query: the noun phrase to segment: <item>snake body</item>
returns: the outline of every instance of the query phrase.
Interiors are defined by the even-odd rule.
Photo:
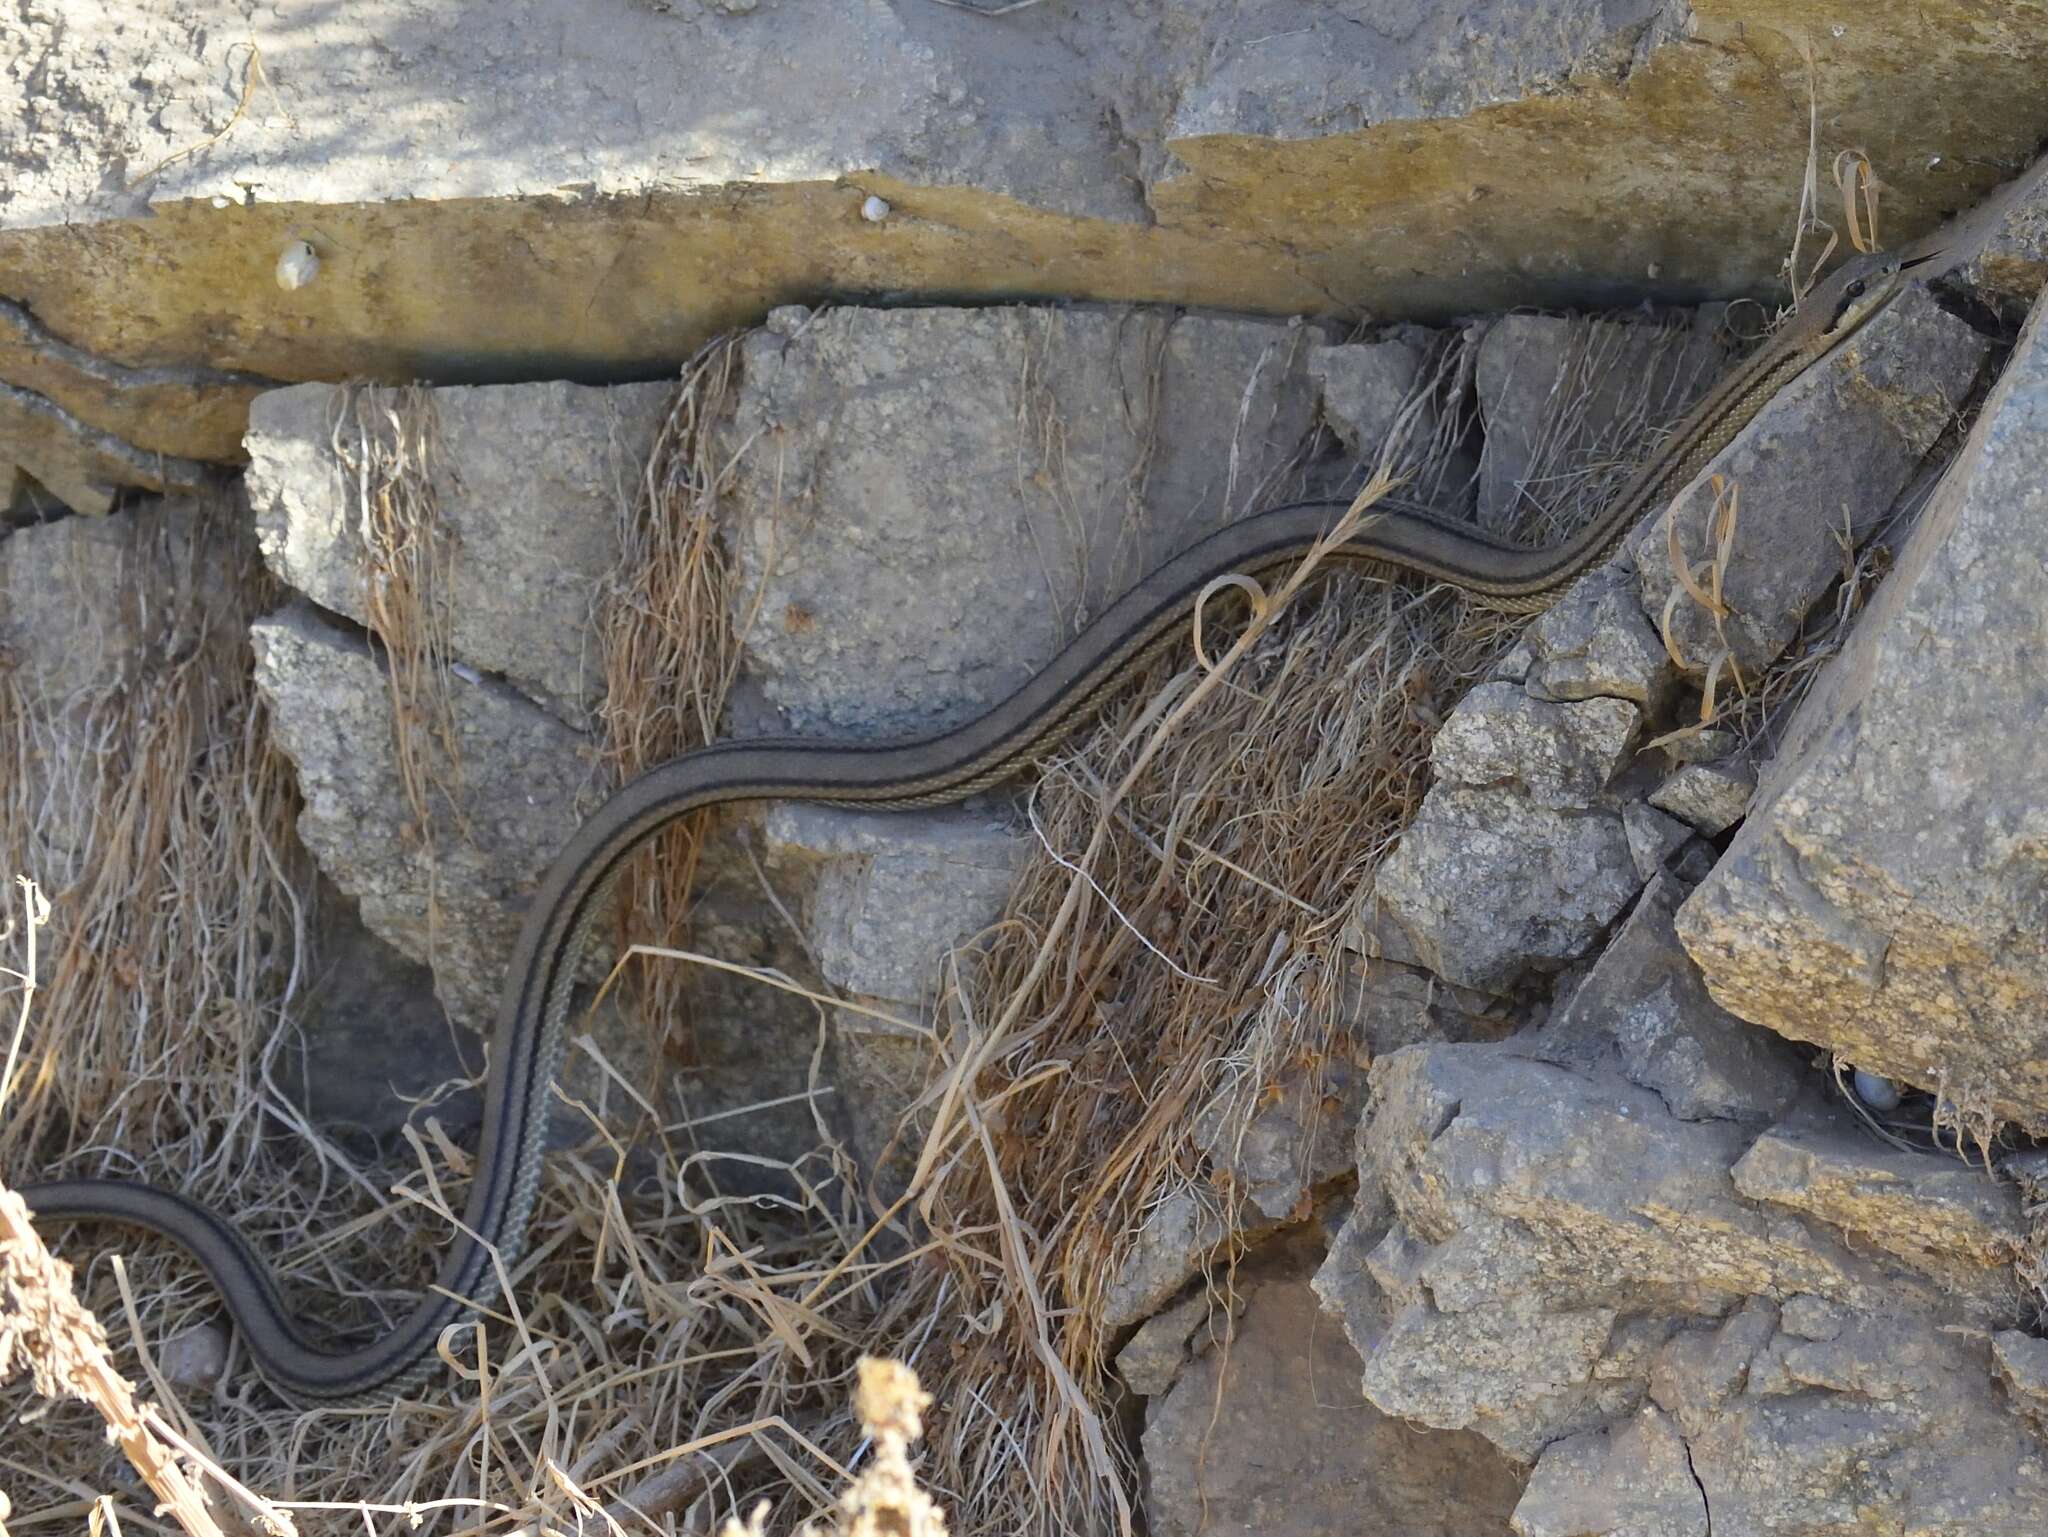
[[[581,959],[631,855],[678,817],[727,802],[780,798],[891,809],[942,805],[1013,777],[1046,752],[1134,665],[1180,635],[1202,590],[1223,574],[1267,575],[1299,561],[1347,508],[1344,502],[1302,502],[1259,513],[1216,532],[1146,575],[1009,698],[960,728],[915,741],[875,745],[781,738],[722,742],[659,765],[611,795],[553,862],[529,908],[508,974],[492,1045],[481,1142],[464,1220],[430,1290],[392,1330],[360,1347],[333,1352],[305,1333],[285,1307],[269,1269],[227,1218],[175,1192],[118,1180],[63,1180],[22,1190],[41,1225],[86,1218],[129,1223],[167,1235],[192,1252],[224,1300],[261,1375],[286,1398],[307,1406],[385,1401],[419,1388],[435,1369],[439,1335],[494,1300],[523,1247],[538,1188],[549,1095]],[[1901,259],[1881,254],[1853,259],[1813,292],[1797,314],[1705,396],[1584,531],[1545,549],[1519,547],[1421,511],[1376,509],[1330,560],[1457,585],[1504,609],[1533,613],[1614,549],[1642,517],[1665,506],[1785,384],[1856,331],[1901,289]]]

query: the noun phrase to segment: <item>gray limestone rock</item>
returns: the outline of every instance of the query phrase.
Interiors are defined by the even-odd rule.
[[[1481,344],[1475,384],[1486,433],[1480,468],[1479,519],[1492,530],[1525,526],[1559,502],[1574,476],[1573,452],[1590,459],[1604,446],[1615,447],[1634,430],[1676,418],[1709,385],[1728,357],[1717,337],[1720,313],[1710,308],[1675,322],[1597,321],[1536,314],[1508,314],[1490,325]]]
[[[1530,664],[1517,681],[1525,681],[1533,698],[1561,701],[1602,698],[1627,699],[1653,712],[1660,707],[1677,679],[1676,667],[1643,613],[1631,569],[1610,561],[1581,576],[1530,628],[1524,637]]]
[[[1241,1294],[1227,1300],[1205,1288],[1145,1320],[1116,1356],[1116,1368],[1132,1392],[1144,1397],[1155,1397],[1168,1391],[1192,1351],[1199,1353],[1213,1338],[1229,1338],[1233,1311],[1242,1311]]]
[[[1502,1010],[1500,1000],[1492,995],[1447,983],[1427,970],[1381,958],[1359,957],[1346,971],[1341,1015],[1351,1036],[1373,1059],[1405,1046],[1440,1040],[1495,1040],[1512,1028],[1512,1021]]]
[[[1808,1076],[1794,1050],[1781,1038],[1724,1012],[1708,995],[1697,969],[1678,942],[1672,920],[1686,889],[1672,876],[1660,872],[1651,880],[1631,914],[1571,996],[1532,1039],[1529,1050],[1546,1058],[1593,1068],[1611,1068],[1639,1086],[1653,1090],[1678,1119],[1774,1120],[1787,1108]]]
[[[1643,802],[1629,801],[1623,805],[1621,814],[1632,857],[1643,880],[1648,881],[1667,868],[1672,858],[1692,838],[1692,831],[1683,823]]]
[[[1676,1333],[1661,1351],[1650,1375],[1650,1395],[1655,1404],[1672,1417],[1685,1435],[1700,1435],[1748,1384],[1751,1365],[1777,1335],[1781,1309],[1767,1298],[1751,1298],[1726,1319]]]
[[[1475,1428],[1512,1454],[1529,1459],[1555,1438],[1593,1429],[1636,1410],[1667,1357],[1666,1344],[1687,1321],[1725,1319],[1753,1298],[1805,1294],[1860,1313],[1909,1308],[1973,1323],[1981,1317],[1912,1267],[1887,1265],[1810,1218],[1747,1202],[1729,1176],[1753,1134],[1731,1120],[1679,1121],[1655,1094],[1593,1068],[1560,1066],[1513,1054],[1509,1044],[1409,1047],[1374,1065],[1372,1105],[1361,1136],[1361,1188],[1384,1191],[1392,1222],[1370,1254],[1339,1239],[1346,1275],[1327,1263],[1318,1286],[1358,1335],[1383,1306],[1392,1316],[1368,1357],[1365,1391],[1383,1409],[1437,1425]]]
[[[1354,1128],[1365,1101],[1367,1083],[1364,1063],[1339,1054],[1285,1068],[1270,1093],[1265,1085],[1245,1079],[1233,1083],[1196,1118],[1195,1138],[1216,1172],[1263,1217],[1279,1222],[1302,1216],[1312,1190],[1350,1170]]]
[[[1721,834],[1745,816],[1756,787],[1756,771],[1746,756],[1738,755],[1713,761],[1682,764],[1650,794],[1649,804],[1687,823],[1698,832],[1709,837]]]
[[[1630,545],[1641,578],[1644,608],[1655,619],[1679,586],[1667,545],[1675,527],[1682,560],[1698,566],[1713,553],[1714,475],[1733,485],[1737,498],[1736,528],[1721,588],[1729,613],[1719,626],[1701,605],[1681,591],[1671,612],[1671,633],[1688,664],[1703,669],[1724,647],[1747,676],[1774,659],[1793,636],[1812,604],[1842,572],[1842,538],[1862,539],[1903,490],[1968,393],[1986,357],[1989,342],[1915,286],[1908,290],[1828,357],[1783,388],[1662,515],[1651,518]]]
[[[1146,1514],[1158,1537],[1194,1537],[1200,1532],[1243,1531],[1282,1537],[1330,1537],[1362,1531],[1382,1531],[1420,1537],[1493,1537],[1502,1530],[1522,1484],[1512,1464],[1476,1434],[1426,1430],[1384,1414],[1357,1394],[1360,1358],[1335,1323],[1318,1315],[1314,1292],[1299,1279],[1277,1278],[1256,1285],[1227,1351],[1213,1350],[1186,1366],[1166,1397],[1154,1401],[1145,1426]]]
[[[1029,835],[989,812],[959,809],[893,814],[780,802],[769,805],[762,820],[764,844],[783,857],[817,862],[817,873],[806,925],[821,973],[835,986],[853,994],[899,1001],[913,1011],[930,996],[946,955],[999,918],[1030,843]]]
[[[1420,380],[1426,349],[1421,339],[1398,337],[1312,349],[1306,369],[1317,390],[1321,415],[1353,457],[1376,458],[1395,424],[1401,407]],[[1419,432],[1428,433],[1434,419],[1416,424]]]
[[[1104,1292],[1101,1307],[1101,1325],[1111,1332],[1126,1328],[1154,1314],[1209,1264],[1210,1260],[1232,1235],[1252,1237],[1274,1226],[1246,1201],[1231,1205],[1217,1192],[1182,1188],[1151,1207]]]
[[[1996,312],[2008,325],[2019,326],[2048,284],[2048,181],[2038,173],[2013,186],[1983,211],[1983,243],[1943,282]]]
[[[258,687],[271,709],[275,741],[296,766],[304,801],[299,833],[326,873],[358,904],[368,929],[435,971],[436,990],[452,1017],[473,1029],[486,1029],[493,1016],[525,901],[548,863],[574,833],[594,784],[583,738],[506,686],[486,680],[453,688],[454,722],[464,773],[460,811],[430,790],[435,857],[430,865],[407,803],[392,737],[390,694],[382,666],[364,643],[300,603],[254,625]]]
[[[1459,703],[1433,741],[1432,761],[1440,777],[1449,783],[1475,787],[1506,784],[1520,786],[1538,806],[1565,810],[1589,806],[1623,763],[1641,716],[1636,705],[1618,698],[1589,698],[1568,704],[1536,700],[1511,682],[1488,682],[1473,688]]]
[[[446,604],[455,658],[504,679],[570,724],[582,727],[603,688],[602,665],[591,644],[591,618],[600,583],[617,560],[619,501],[632,498],[672,387],[660,382],[599,388],[558,381],[488,387],[444,387],[431,390],[430,485],[442,525],[454,542]],[[328,610],[367,623],[367,584],[361,487],[348,462],[362,460],[362,437],[347,388],[309,384],[258,395],[250,409],[248,481],[264,555],[278,577]]]
[[[2048,718],[2048,675],[2038,641],[2048,614],[2048,330],[2037,312],[1983,409],[1961,455],[1903,547],[1896,568],[1794,716],[1767,781],[1732,847],[1680,912],[1677,930],[1724,1008],[1898,1081],[1944,1091],[1955,1104],[2048,1132],[2048,1042],[2039,1025],[2048,1004],[2048,931],[2042,901],[2048,810],[2038,792],[2042,721]]]
[[[757,619],[747,635],[748,675],[797,730],[883,736],[953,725],[1000,700],[1044,664],[1077,628],[1159,560],[1249,509],[1282,473],[1313,424],[1316,394],[1305,365],[1323,335],[1318,327],[1118,309],[841,309],[824,311],[796,336],[751,335],[732,441],[752,445],[738,466],[730,510],[734,543]],[[1158,389],[1131,392],[1156,369]]]
[[[1502,992],[1530,965],[1553,965],[1585,953],[1634,896],[1641,884],[1621,817],[1610,810],[1562,811],[1538,805],[1512,789],[1439,787],[1431,791],[1419,815],[1377,873],[1377,898],[1408,932],[1420,962],[1457,985]]]

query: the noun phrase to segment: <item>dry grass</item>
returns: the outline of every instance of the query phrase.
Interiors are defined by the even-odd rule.
[[[771,1497],[783,1523],[827,1516],[864,1440],[844,1401],[862,1355],[892,1355],[916,1370],[938,1397],[926,1467],[963,1533],[1096,1532],[1132,1524],[1132,1451],[1114,1417],[1101,1295],[1148,1210],[1178,1190],[1226,1201],[1191,1130],[1204,1109],[1242,1118],[1280,1076],[1333,1050],[1340,1031],[1338,930],[1363,881],[1421,799],[1433,726],[1517,629],[1444,589],[1418,593],[1344,576],[1307,588],[1296,574],[1234,639],[1216,639],[1228,594],[1209,613],[1209,666],[1162,662],[1049,767],[1028,808],[1041,845],[1002,923],[949,966],[941,994],[933,1085],[905,1135],[922,1151],[914,1196],[875,1219],[829,1144],[787,1166],[778,1203],[722,1195],[676,1101],[614,1079],[625,1115],[549,1161],[532,1240],[500,1313],[449,1343],[463,1381],[387,1411],[279,1414],[236,1363],[220,1387],[172,1387],[165,1416],[307,1532],[705,1531]],[[241,1214],[293,1294],[336,1325],[372,1326],[426,1270],[461,1194],[468,1160],[429,1129],[407,1165],[359,1170],[297,1126],[267,1076],[297,983],[303,871],[289,854],[290,779],[268,755],[240,639],[254,611],[216,606],[225,638],[204,674],[154,673],[98,731],[130,763],[171,700],[192,719],[144,772],[201,789],[215,820],[165,834],[153,865],[100,886],[64,876],[58,924],[113,938],[81,949],[81,977],[126,943],[145,947],[156,1002],[116,989],[45,1002],[35,1088],[0,1130],[11,1168],[61,1167],[149,1172]],[[649,473],[627,501],[628,559],[602,613],[619,717],[607,725],[622,774],[708,735],[732,669],[730,583],[710,531],[725,465],[704,433],[732,380],[729,343],[696,359]],[[16,1532],[75,1519],[86,1493],[126,1487],[79,1409],[0,1437]],[[134,1245],[135,1336],[158,1342],[219,1315],[189,1263]],[[1559,524],[1590,510],[1625,455],[1558,433],[1544,515]],[[636,887],[637,912],[688,913],[670,868]],[[1398,456],[1417,486],[1441,480],[1450,433]],[[1240,486],[1238,508],[1291,495],[1317,466],[1305,459],[1265,486]],[[83,1300],[103,1316],[125,1308],[112,1266],[94,1262]],[[1444,348],[1432,390],[1470,379],[1471,346],[1461,337]],[[147,1500],[116,1496],[121,1524],[165,1531]],[[219,969],[253,935],[269,936],[240,974]],[[146,1376],[132,1341],[116,1349],[121,1371]],[[650,1177],[623,1179],[631,1139]]]
[[[737,577],[720,540],[719,509],[739,456],[711,430],[731,409],[740,363],[740,338],[728,336],[707,346],[687,365],[640,477],[619,498],[619,558],[597,602],[598,642],[604,665],[606,694],[599,721],[615,783],[623,783],[649,768],[713,740],[740,662]],[[696,872],[711,818],[708,813],[674,824],[639,855],[621,884],[618,917],[620,942],[673,948],[687,946]],[[653,966],[632,971],[640,1016],[684,1062],[692,1061],[689,972]]]

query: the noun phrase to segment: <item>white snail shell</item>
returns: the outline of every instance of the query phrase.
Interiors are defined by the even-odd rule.
[[[302,288],[312,281],[318,272],[320,264],[319,257],[309,243],[301,240],[290,243],[279,257],[275,271],[276,280],[280,288],[286,291],[293,291]]]

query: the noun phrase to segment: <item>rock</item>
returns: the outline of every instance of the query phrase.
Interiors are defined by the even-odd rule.
[[[1277,1222],[1304,1217],[1312,1190],[1350,1171],[1354,1127],[1366,1097],[1365,1064],[1339,1054],[1287,1066],[1271,1087],[1244,1077],[1232,1083],[1196,1118],[1195,1139],[1217,1173],[1264,1217]]]
[[[2048,1042],[2038,1024],[2048,1005],[2048,928],[2041,923],[2042,856],[2048,818],[2035,791],[2039,733],[2019,725],[2048,719],[2048,682],[2034,640],[2048,616],[2048,492],[2039,471],[2048,450],[2048,334],[2037,314],[1984,407],[1960,457],[1904,545],[1896,568],[1791,720],[1768,782],[1729,851],[1679,913],[1678,931],[1717,1000],[1730,1011],[1899,1081],[1944,1092],[1955,1106],[2048,1132]]]
[[[1158,561],[1244,511],[1295,453],[1311,426],[1315,399],[1305,360],[1322,335],[1315,327],[1108,309],[844,309],[826,311],[792,339],[757,331],[750,337],[732,441],[754,445],[739,463],[730,507],[734,540],[757,620],[747,637],[749,675],[797,731],[887,736],[954,725],[999,701],[1041,667],[1083,622]],[[963,516],[958,489],[964,466],[974,482],[973,516]],[[1130,382],[1157,369],[1158,387],[1133,397]]]
[[[1946,1331],[1909,1315],[1868,1316],[1829,1343],[1803,1343],[1780,1337],[1766,1350],[1789,1364],[1781,1379],[1756,1368],[1722,1411],[1688,1431],[1683,1442],[1692,1500],[1673,1482],[1646,1486],[1634,1458],[1669,1440],[1670,1422],[1650,1407],[1625,1428],[1560,1444],[1543,1452],[1514,1520],[1517,1532],[1565,1532],[1600,1537],[1689,1528],[1681,1523],[1704,1512],[1714,1529],[1770,1537],[1801,1537],[1818,1531],[1995,1532],[2037,1530],[2048,1515],[2048,1466],[2041,1439],[2001,1406],[1989,1382],[1990,1350],[1968,1331]]]
[[[492,1020],[525,899],[588,809],[591,773],[582,738],[501,683],[457,683],[451,693],[469,837],[456,834],[455,810],[433,793],[435,870],[422,857],[392,743],[389,690],[382,667],[364,644],[301,604],[286,608],[254,626],[257,685],[272,713],[274,739],[296,766],[305,803],[299,833],[324,870],[359,905],[366,927],[414,960],[433,968],[438,994],[452,1017],[472,1029],[486,1029]]]
[[[1726,1013],[1714,1003],[1676,935],[1672,920],[1686,889],[1670,875],[1660,872],[1651,879],[1635,908],[1569,999],[1531,1040],[1529,1049],[1545,1058],[1596,1069],[1607,1068],[1656,1093],[1673,1115],[1685,1121],[1720,1118],[1766,1121],[1777,1118],[1793,1100],[1808,1077],[1795,1051],[1781,1038]]]
[[[215,1324],[199,1324],[184,1329],[161,1343],[156,1350],[156,1364],[164,1379],[175,1387],[197,1394],[209,1393],[227,1368],[230,1346],[227,1330]]]
[[[0,672],[24,717],[9,728],[35,744],[25,755],[37,780],[25,844],[7,851],[7,859],[59,894],[83,872],[77,864],[93,840],[101,778],[92,766],[96,716],[148,663],[146,648],[175,652],[184,638],[156,632],[136,595],[146,578],[173,572],[200,585],[178,593],[168,612],[200,607],[224,608],[218,589],[234,579],[224,542],[209,537],[200,503],[171,497],[103,519],[77,517],[20,528],[0,543]]]
[[[1408,932],[1420,961],[1456,985],[1504,992],[1528,966],[1563,962],[1586,952],[1641,887],[1620,815],[1604,810],[1565,812],[1537,805],[1513,790],[1439,787],[1431,791],[1419,815],[1377,873],[1377,897]]]
[[[1673,324],[1600,321],[1532,314],[1509,314],[1492,323],[1481,342],[1475,384],[1485,435],[1479,479],[1479,522],[1495,532],[1525,526],[1555,506],[1581,466],[1572,455],[1589,456],[1650,426],[1677,418],[1711,383],[1728,356],[1716,339],[1718,311],[1688,316]]]
[[[1909,1308],[1970,1318],[1916,1270],[1879,1264],[1816,1222],[1746,1202],[1729,1176],[1752,1134],[1731,1120],[1679,1121],[1655,1094],[1603,1073],[1511,1055],[1513,1044],[1409,1047],[1374,1065],[1372,1104],[1361,1137],[1361,1188],[1383,1190],[1393,1217],[1376,1249],[1347,1262],[1385,1292],[1392,1317],[1367,1359],[1365,1393],[1383,1410],[1447,1428],[1473,1428],[1516,1457],[1534,1458],[1548,1442],[1630,1415],[1647,1394],[1668,1340],[1691,1319],[1723,1319],[1753,1298],[1806,1294],[1861,1312]],[[1325,1297],[1366,1289],[1358,1275],[1346,1286],[1325,1267]]]
[[[2048,284],[2048,174],[2038,170],[2003,190],[2003,195],[1989,199],[1972,222],[1980,227],[1975,233],[1979,242],[1969,258],[1943,280],[1943,288],[1961,293],[1995,312],[2008,326],[2019,327]]]
[[[1629,801],[1623,805],[1621,815],[1631,854],[1639,876],[1647,882],[1666,869],[1672,858],[1693,836],[1686,825],[1643,802]]]
[[[428,489],[453,550],[445,594],[454,658],[506,680],[572,726],[585,727],[605,681],[590,635],[593,604],[618,555],[619,500],[633,495],[671,389],[661,382],[596,389],[557,381],[483,388],[444,387],[426,394],[432,423]],[[313,383],[259,395],[250,409],[248,481],[265,558],[279,578],[327,609],[368,624],[366,558],[358,481],[335,447],[359,464],[365,451],[351,391]]]
[[[82,515],[100,515],[109,511],[119,490],[132,487],[159,493],[193,495],[213,490],[222,478],[205,464],[190,458],[145,451],[80,419],[62,405],[33,390],[21,388],[0,378],[0,459],[20,466],[63,505]]]
[[[1374,1059],[1405,1046],[1432,1041],[1492,1040],[1513,1028],[1495,996],[1450,984],[1424,969],[1379,958],[1361,958],[1346,969],[1340,1014],[1351,1037]]]
[[[718,331],[792,300],[879,293],[974,303],[1026,292],[1108,300],[1140,296],[1236,311],[1426,314],[1763,290],[1781,263],[1782,195],[1755,171],[1807,133],[1802,5],[1569,0],[1553,7],[1413,7],[1359,18],[1300,4],[1042,8],[992,22],[951,7],[614,5],[595,34],[576,0],[532,0],[513,27],[407,0],[221,22],[215,9],[107,1],[10,12],[2,54],[27,66],[0,81],[0,153],[10,172],[0,215],[0,287],[80,353],[140,370],[205,365],[277,378],[657,377]],[[1830,132],[1886,169],[1886,234],[1915,234],[2030,152],[2048,116],[2031,94],[2048,54],[2025,2],[1991,0],[1982,25],[1925,31],[1912,13],[1885,7],[1826,41],[1831,74],[1883,87],[1842,92]],[[57,402],[91,428],[140,443],[147,414],[83,381]],[[280,255],[310,244],[318,275],[290,292],[274,280]],[[412,143],[465,145],[463,154],[392,153],[389,126],[403,117]],[[1953,112],[1959,79],[2008,112]],[[1738,101],[1703,138],[1699,107]]]
[[[390,1135],[412,1119],[420,1099],[453,1080],[477,1075],[485,1065],[482,1042],[468,1031],[453,1029],[435,996],[432,971],[365,928],[354,903],[324,880],[316,896],[317,928],[312,951],[316,968],[300,1009],[299,1049],[280,1078],[315,1123],[329,1129],[348,1129],[375,1137]],[[481,1122],[482,1097],[466,1087],[433,1103],[431,1113],[452,1131]]]
[[[1903,490],[1968,393],[1987,355],[1988,342],[1916,284],[1836,350],[1783,388],[1660,516],[1651,518],[1631,542],[1647,612],[1658,617],[1679,585],[1667,545],[1674,526],[1683,560],[1698,565],[1713,554],[1714,475],[1737,488],[1737,526],[1720,588],[1729,613],[1719,626],[1702,606],[1682,592],[1671,611],[1670,631],[1689,665],[1704,669],[1725,646],[1746,677],[1772,661],[1792,638],[1812,604],[1842,574],[1842,537],[1860,541]]]
[[[1707,837],[1717,836],[1745,817],[1756,786],[1756,772],[1747,757],[1738,756],[1700,763],[1685,763],[1671,774],[1650,794],[1649,804],[1682,820]]]
[[[1987,1319],[2014,1322],[2030,1311],[2030,1300],[2013,1267],[2028,1251],[2028,1233],[2017,1191],[1987,1173],[1948,1156],[1890,1148],[1847,1128],[1798,1123],[1777,1127],[1759,1139],[1731,1170],[1736,1189],[1749,1199],[1807,1213],[1853,1235],[1859,1245],[1878,1247],[1932,1278]]]
[[[1166,1393],[1188,1357],[1192,1340],[1198,1353],[1209,1341],[1195,1338],[1198,1331],[1227,1339],[1233,1331],[1232,1308],[1205,1288],[1146,1320],[1115,1357],[1117,1369],[1131,1391],[1147,1398]],[[1238,1298],[1234,1309],[1240,1312],[1242,1298]]]
[[[1992,1337],[1992,1352],[1999,1376],[2005,1385],[2015,1408],[2033,1416],[2048,1428],[2048,1340],[2019,1330],[2004,1330]]]
[[[1673,1422],[1654,1407],[1646,1407],[1616,1430],[1601,1429],[1567,1437],[1545,1450],[1525,1494],[1512,1515],[1516,1537],[1584,1537],[1596,1533],[1626,1533],[1630,1537],[1708,1537],[1712,1530],[1709,1505],[1696,1482],[1688,1448]]]
[[[1252,1237],[1270,1230],[1274,1225],[1246,1202],[1227,1208],[1225,1197],[1216,1192],[1185,1188],[1172,1193],[1151,1207],[1105,1288],[1100,1305],[1101,1326],[1112,1334],[1153,1315],[1209,1264],[1212,1257],[1231,1237]]]
[[[914,1013],[938,985],[945,956],[999,919],[1030,845],[1029,835],[984,810],[953,809],[893,815],[779,801],[766,807],[762,821],[764,843],[784,858],[816,861],[817,871],[806,926],[822,974],[833,985],[855,995],[898,1001]]]
[[[1442,780],[1466,786],[1513,784],[1523,789],[1538,806],[1561,809],[1587,807],[1623,763],[1641,715],[1636,706],[1618,698],[1591,698],[1572,703],[1551,703],[1534,699],[1513,683],[1490,682],[1477,685],[1462,699],[1434,740],[1431,759]]]
[[[1307,375],[1317,389],[1320,413],[1352,457],[1376,460],[1395,423],[1400,410],[1419,381],[1426,356],[1426,343],[1418,336],[1312,348],[1307,361]],[[1426,436],[1436,424],[1434,411],[1416,422],[1416,431]]]
[[[1678,1333],[1664,1346],[1651,1373],[1649,1388],[1652,1401],[1673,1418],[1683,1435],[1701,1435],[1732,1400],[1746,1388],[1752,1363],[1776,1336],[1781,1310],[1766,1298],[1751,1298],[1724,1321]]]
[[[1611,561],[1588,572],[1530,627],[1523,640],[1529,651],[1529,666],[1515,681],[1525,681],[1532,698],[1560,701],[1606,698],[1629,700],[1653,712],[1661,708],[1677,678],[1676,669],[1642,611],[1631,571]]]
[[[1171,1392],[1153,1402],[1143,1437],[1149,1529],[1161,1537],[1192,1537],[1203,1531],[1244,1531],[1283,1537],[1335,1537],[1342,1532],[1383,1531],[1427,1537],[1489,1537],[1502,1531],[1521,1486],[1514,1467],[1477,1435],[1423,1430],[1382,1414],[1356,1394],[1360,1360],[1339,1329],[1317,1315],[1315,1295],[1301,1280],[1276,1278],[1255,1287],[1228,1350],[1213,1350],[1183,1369]]]

